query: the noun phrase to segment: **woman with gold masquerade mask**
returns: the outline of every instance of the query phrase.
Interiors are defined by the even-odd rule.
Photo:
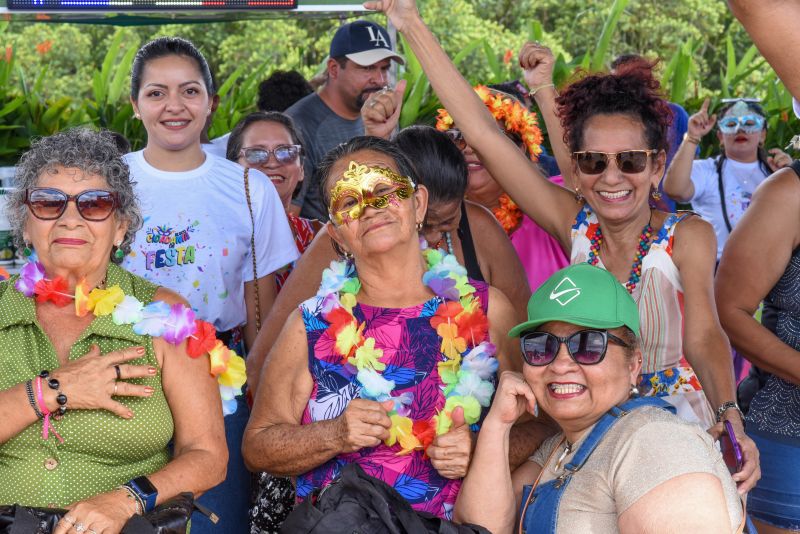
[[[346,464],[357,463],[368,473],[394,486],[415,509],[448,517],[472,453],[472,435],[490,403],[498,370],[511,369],[513,349],[504,333],[513,321],[514,313],[506,297],[486,284],[470,280],[453,255],[429,247],[420,234],[429,196],[424,186],[418,186],[413,167],[394,144],[374,137],[359,137],[331,151],[320,165],[322,193],[332,219],[327,231],[347,260],[333,263],[323,274],[319,291],[290,316],[267,361],[242,449],[251,468],[285,476],[297,476],[297,497],[303,501],[314,489],[329,484]],[[413,491],[403,480],[415,479]]]

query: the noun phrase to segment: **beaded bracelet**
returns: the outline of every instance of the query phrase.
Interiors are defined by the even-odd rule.
[[[60,382],[54,378],[49,378],[49,372],[46,370],[42,370],[39,375],[43,380],[47,380],[47,384],[49,388],[56,391],[57,395],[56,400],[59,405],[58,412],[54,416],[55,419],[60,420],[65,414],[67,410],[67,397],[64,393],[60,391]]]
[[[34,411],[38,419],[43,419],[44,415],[38,407],[37,404],[33,388],[33,380],[28,380],[25,384],[26,394],[30,405]]]
[[[34,382],[37,402],[39,408],[43,414],[43,421],[42,438],[45,440],[49,439],[49,433],[52,429],[53,434],[56,436],[60,443],[64,443],[64,440],[57,431],[50,420],[52,413],[49,409],[44,399],[42,385],[43,379],[41,376],[37,376]]]

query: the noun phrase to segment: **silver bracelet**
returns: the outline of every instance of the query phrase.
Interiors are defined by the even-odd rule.
[[[731,409],[735,409],[740,415],[743,425],[745,419],[742,411],[738,405],[735,401],[726,401],[721,404],[717,409],[716,414],[716,421],[717,423],[721,422],[724,414],[727,410]]]
[[[125,485],[121,485],[116,488],[118,490],[124,490],[126,494],[127,498],[133,501],[135,505],[137,515],[142,515],[145,507],[144,503],[141,499],[132,489]]]

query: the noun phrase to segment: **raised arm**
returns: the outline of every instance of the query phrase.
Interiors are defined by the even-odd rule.
[[[800,384],[800,368],[797,364],[799,353],[783,342],[769,330],[760,324],[753,316],[760,303],[784,273],[795,248],[800,245],[800,225],[797,217],[800,212],[800,182],[793,170],[787,169],[779,172],[769,178],[756,190],[750,206],[726,243],[716,278],[716,300],[722,324],[729,336],[733,345],[758,367],[794,384]],[[757,261],[767,257],[770,261]],[[776,233],[775,228],[783,229]]]
[[[728,0],[729,7],[745,28],[760,52],[766,59],[795,98],[800,98],[800,61],[791,51],[797,50],[800,45],[800,36],[795,25],[800,18],[800,4],[793,0]]]
[[[566,188],[570,190],[574,189],[575,185],[572,174],[572,164],[570,151],[564,140],[564,131],[557,113],[556,98],[558,94],[552,78],[553,69],[555,61],[551,50],[547,47],[537,43],[528,42],[521,49],[519,55],[519,63],[524,72],[524,76],[532,97],[535,101],[545,123],[549,140]]]
[[[383,440],[387,438],[391,422],[381,404],[363,399],[352,400],[340,416],[333,419],[300,425],[302,415],[313,389],[313,380],[308,368],[308,350],[304,324],[299,311],[295,311],[289,318],[269,356],[255,401],[252,413],[245,432],[242,452],[247,466],[254,471],[265,471],[278,476],[295,476],[308,471],[340,454],[378,445]]]
[[[395,26],[404,36],[419,60],[435,91],[470,145],[479,155],[481,161],[503,188],[522,209],[543,228],[558,239],[565,248],[570,248],[570,226],[576,212],[574,198],[567,190],[549,182],[527,158],[511,140],[504,135],[486,107],[467,82],[460,74],[419,16],[414,0],[379,0],[364,3],[365,8],[384,11]]]
[[[708,116],[708,109],[711,101],[707,98],[698,112],[691,116],[689,120],[687,133],[669,166],[663,182],[663,187],[666,194],[673,199],[682,202],[689,202],[693,197],[696,189],[691,179],[692,167],[697,147],[703,136],[709,133],[713,128],[716,121],[716,115]]]
[[[459,493],[454,512],[454,518],[460,522],[468,522],[481,525],[492,532],[507,533],[512,531],[516,516],[516,502],[509,463],[509,445],[512,426],[519,417],[526,413],[534,413],[535,399],[533,392],[520,374],[506,371],[502,376],[491,408],[483,423],[469,472],[463,482]]]

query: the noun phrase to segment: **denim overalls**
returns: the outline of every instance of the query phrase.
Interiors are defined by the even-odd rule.
[[[532,486],[524,486],[522,500],[520,524],[524,533],[550,533],[555,534],[560,500],[573,475],[581,468],[594,450],[600,443],[605,435],[620,418],[635,409],[647,406],[655,406],[675,413],[674,407],[657,397],[641,397],[630,399],[621,405],[612,407],[598,422],[575,454],[573,458],[564,468],[564,473],[555,479],[537,486],[529,504],[527,502]]]

